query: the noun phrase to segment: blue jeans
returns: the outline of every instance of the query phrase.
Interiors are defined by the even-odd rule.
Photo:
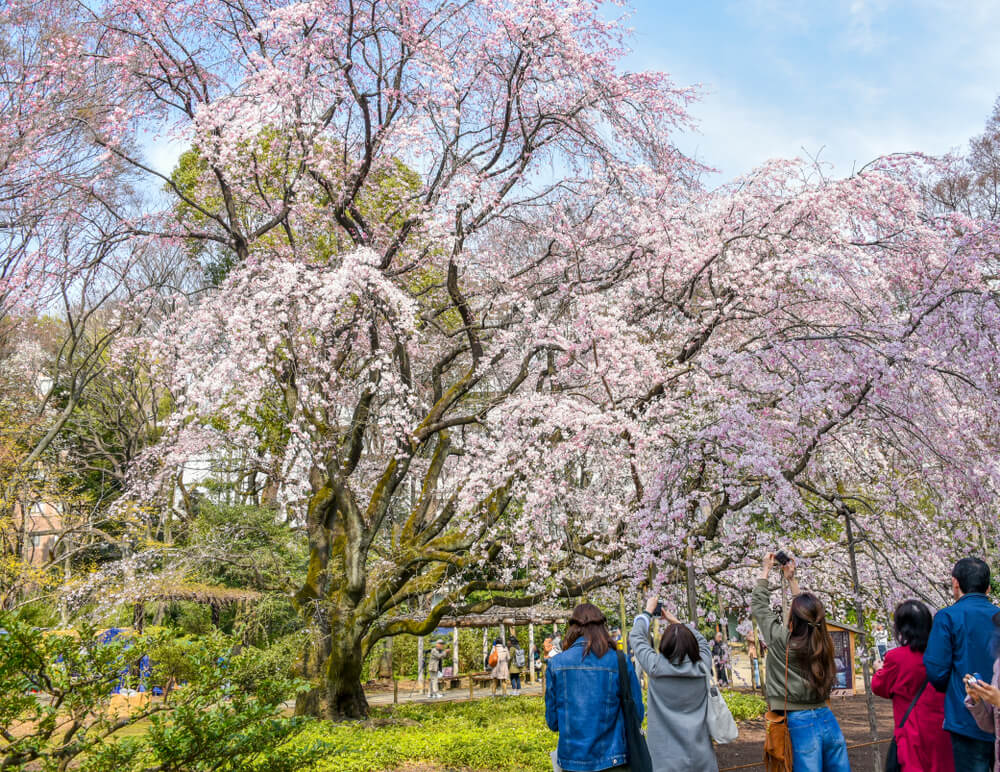
[[[841,730],[831,710],[826,707],[817,709],[787,712],[787,720],[794,756],[794,772],[850,772],[846,743]]]
[[[519,690],[521,687],[520,673],[511,673],[510,676],[511,685],[512,689]]]
[[[955,769],[964,772],[989,772],[993,769],[995,752],[993,743],[967,737],[950,731]]]

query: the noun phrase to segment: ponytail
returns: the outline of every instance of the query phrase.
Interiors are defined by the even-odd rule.
[[[836,677],[833,642],[827,627],[824,606],[817,597],[809,593],[802,593],[793,600],[790,611],[790,622],[791,634],[788,645],[789,651],[794,653],[805,680],[823,698],[829,695]]]

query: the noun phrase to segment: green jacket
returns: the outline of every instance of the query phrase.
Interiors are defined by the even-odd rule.
[[[760,629],[763,640],[768,647],[765,663],[766,671],[765,694],[771,710],[786,710],[786,687],[785,670],[786,654],[790,632],[780,613],[773,610],[770,601],[770,589],[766,579],[759,579],[752,593],[751,610],[753,618]],[[801,675],[796,655],[791,655],[788,661],[787,696],[787,710],[809,710],[823,707],[829,695],[820,695]]]

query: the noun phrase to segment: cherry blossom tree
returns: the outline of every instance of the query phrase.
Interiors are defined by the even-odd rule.
[[[828,576],[835,601],[855,595],[842,544],[847,522],[878,559],[860,567],[865,581],[926,593],[947,553],[996,540],[987,515],[996,507],[997,293],[987,268],[996,253],[990,231],[969,215],[930,213],[921,194],[921,158],[883,158],[846,180],[829,180],[798,162],[775,162],[714,192],[698,188],[698,167],[675,150],[670,133],[685,124],[690,94],[659,73],[623,73],[624,28],[599,2],[375,0],[297,3],[111,0],[79,11],[74,35],[44,60],[70,83],[101,91],[101,111],[75,111],[72,125],[106,163],[163,191],[137,208],[105,195],[101,206],[134,245],[180,245],[216,266],[217,288],[178,300],[175,312],[130,343],[177,406],[164,440],[135,470],[134,497],[160,501],[186,463],[241,454],[247,484],[304,526],[310,549],[309,575],[295,597],[314,632],[302,668],[313,684],[298,711],[335,717],[363,715],[362,658],[383,637],[430,632],[444,615],[581,595],[627,578],[668,582],[675,592],[725,588],[731,604],[750,582],[749,563],[786,538]],[[146,159],[138,139],[151,131],[191,146],[172,175]]]

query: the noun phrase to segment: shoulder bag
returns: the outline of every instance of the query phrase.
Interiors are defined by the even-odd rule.
[[[898,759],[898,750],[895,732],[889,747],[885,767],[885,772],[902,772],[902,767]],[[902,729],[925,689],[929,681],[925,680],[918,691],[910,704],[901,721],[898,728]]]
[[[781,714],[770,710],[765,714],[765,718],[767,726],[764,750],[764,764],[766,772],[793,772],[793,752],[787,720],[788,674],[788,665],[789,649],[786,641],[785,670],[785,697],[784,710]]]
[[[631,693],[631,685],[624,654],[620,651],[616,651],[618,668],[620,698],[624,719],[626,742],[630,772],[653,772],[651,757]]]
[[[706,677],[708,691],[706,719],[711,738],[717,743],[723,744],[735,741],[738,737],[738,728],[730,710],[717,685],[713,680],[711,671]]]

